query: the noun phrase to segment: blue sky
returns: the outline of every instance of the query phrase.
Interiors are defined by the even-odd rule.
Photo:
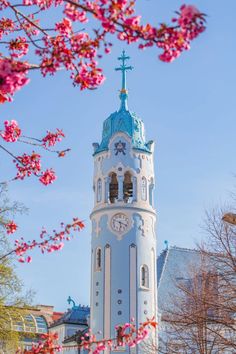
[[[54,305],[57,310],[65,310],[67,306],[66,299],[70,294],[77,303],[89,304],[90,264],[90,224],[89,215],[93,206],[92,176],[93,172],[92,143],[101,140],[102,121],[119,107],[120,74],[114,71],[118,56],[123,48],[129,53],[134,70],[128,74],[129,108],[137,113],[144,121],[147,139],[154,139],[156,143],[155,157],[156,179],[155,201],[158,215],[157,234],[159,252],[164,248],[164,240],[168,240],[170,244],[185,247],[194,247],[195,242],[203,236],[200,226],[204,215],[204,210],[224,201],[234,186],[236,141],[235,136],[236,128],[235,89],[236,81],[235,58],[235,24],[236,2],[232,0],[226,2],[195,0],[195,5],[208,14],[207,31],[193,43],[191,51],[184,53],[178,60],[171,64],[162,63],[157,59],[158,51],[154,49],[143,51],[137,50],[135,45],[128,47],[116,41],[112,53],[101,61],[107,79],[102,87],[94,91],[80,92],[79,88],[74,88],[67,73],[59,72],[56,76],[44,79],[37,73],[31,73],[31,83],[15,95],[14,102],[1,107],[2,119],[17,119],[26,135],[42,136],[47,129],[62,128],[67,136],[62,146],[72,148],[72,152],[64,159],[57,159],[47,155],[44,166],[56,168],[58,179],[52,186],[44,187],[34,178],[21,182],[12,183],[9,187],[9,194],[13,199],[23,202],[29,209],[29,214],[17,218],[20,225],[18,236],[23,235],[26,239],[35,238],[44,224],[49,230],[63,222],[70,221],[73,216],[77,216],[86,221],[86,229],[72,241],[66,244],[62,252],[44,256],[35,251],[31,265],[18,265],[17,270],[26,287],[36,290],[35,303]],[[137,8],[144,20],[154,24],[170,19],[182,3],[181,1],[139,0]],[[0,159],[0,172],[1,180],[15,172],[10,159],[1,152]],[[15,148],[21,153],[23,147],[19,145]]]

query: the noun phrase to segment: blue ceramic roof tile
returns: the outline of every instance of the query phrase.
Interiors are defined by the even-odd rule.
[[[145,139],[144,125],[143,122],[135,113],[131,112],[122,106],[120,110],[113,113],[104,121],[103,126],[102,139],[101,143],[98,147],[94,153],[94,155],[100,152],[108,150],[108,147],[110,140],[115,133],[121,132],[126,133],[132,140],[132,145],[134,149],[144,150],[142,151],[150,152],[150,148],[147,145]]]
[[[83,324],[87,324],[89,313],[90,315],[90,309],[88,306],[84,306],[78,305],[80,306],[76,306],[70,309],[57,321],[52,325],[56,325],[64,323]]]

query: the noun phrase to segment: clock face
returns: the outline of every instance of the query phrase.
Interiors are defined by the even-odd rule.
[[[126,232],[128,230],[130,222],[129,223],[129,219],[125,214],[121,213],[118,213],[114,215],[111,220],[111,226],[112,230],[121,234]]]

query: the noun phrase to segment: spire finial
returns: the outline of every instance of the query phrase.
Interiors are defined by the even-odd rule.
[[[164,240],[164,243],[167,251],[169,248],[169,244],[168,240]]]
[[[71,297],[70,295],[67,300],[67,301],[70,306],[71,302],[73,306],[71,307],[73,308],[77,307],[76,306],[75,302]]]
[[[128,110],[127,103],[128,92],[126,86],[126,71],[131,70],[134,68],[131,66],[126,66],[126,60],[129,60],[130,58],[130,57],[126,55],[125,51],[123,49],[122,54],[122,55],[117,59],[121,61],[121,63],[120,67],[114,69],[117,71],[121,71],[122,73],[122,85],[120,93],[121,105],[121,106],[120,110],[125,109],[123,110]]]

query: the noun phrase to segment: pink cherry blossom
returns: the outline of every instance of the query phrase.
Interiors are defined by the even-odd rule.
[[[26,14],[23,7],[21,16],[14,4],[9,8],[21,19],[4,18],[0,19],[0,37],[7,34],[11,35],[7,48],[8,54],[7,58],[0,55],[0,102],[3,103],[11,100],[14,93],[29,81],[26,77],[28,69],[39,69],[43,76],[52,75],[63,68],[69,71],[74,85],[79,85],[81,90],[88,89],[95,89],[104,82],[104,75],[95,60],[101,58],[101,53],[109,54],[111,50],[111,44],[107,36],[116,35],[118,39],[124,41],[129,44],[138,42],[138,48],[143,49],[151,47],[156,47],[161,50],[159,57],[163,62],[171,62],[180,56],[183,51],[189,50],[191,41],[205,30],[205,16],[194,5],[183,5],[177,13],[177,17],[173,20],[174,24],[155,27],[148,23],[141,25],[141,16],[135,13],[135,0],[105,0],[64,2],[63,0],[23,0],[23,5],[28,7]],[[60,15],[57,22],[47,28],[41,25],[38,14],[42,11],[46,11],[54,6],[61,8],[64,18]],[[19,58],[27,54],[28,50],[33,50],[35,57],[34,64],[13,61],[14,58]],[[77,24],[89,22],[91,15],[93,19],[94,30],[88,35],[85,30],[79,31]],[[0,0],[1,8],[10,6],[6,0]],[[34,6],[38,7],[38,11],[35,12]],[[40,38],[34,39],[37,34]],[[22,35],[18,36],[19,30]]]
[[[4,224],[5,229],[7,230],[7,234],[12,234],[16,231],[18,227],[16,223],[13,221],[9,221],[8,223]]]
[[[86,15],[86,12],[82,10],[83,11],[79,11],[73,4],[67,3],[66,3],[65,7],[64,12],[67,17],[74,22],[77,21],[84,23],[88,22],[88,19]]]
[[[124,23],[126,23],[124,24],[130,27],[134,27],[139,26],[141,18],[141,16],[134,16],[136,17],[131,17],[126,19]]]
[[[12,58],[19,58],[27,54],[29,49],[29,45],[30,44],[26,43],[26,38],[24,37],[17,37],[17,38],[10,41],[9,46],[9,51]]]
[[[46,147],[55,146],[56,142],[60,142],[65,136],[62,130],[58,129],[57,129],[55,133],[53,133],[49,131],[47,131],[47,135],[42,139],[43,143],[44,146]]]
[[[54,171],[52,169],[48,169],[44,172],[43,173],[39,179],[42,184],[47,185],[53,183],[56,179],[57,178]]]
[[[9,121],[5,121],[4,123],[5,127],[5,131],[1,132],[0,131],[0,136],[7,142],[16,142],[21,135],[21,130],[18,125],[17,121],[13,120]]]
[[[0,39],[5,35],[7,35],[12,32],[14,31],[15,27],[14,21],[10,18],[4,18],[4,17],[0,19]]]
[[[29,80],[26,76],[27,74],[27,65],[21,62],[17,62],[12,60],[6,59],[1,59],[1,56],[0,58],[0,103],[2,103],[6,101],[11,101],[11,97],[16,91],[20,89],[26,84],[30,81]]]
[[[37,175],[41,170],[41,166],[40,155],[34,152],[30,155],[28,155],[24,153],[22,156],[17,156],[17,160],[13,161],[16,163],[16,167],[18,171],[17,174],[16,179],[20,179],[22,180],[26,177],[28,177],[32,175],[32,174]]]
[[[27,253],[36,248],[36,247],[40,249],[41,253],[51,253],[55,251],[60,251],[64,246],[64,241],[68,241],[68,234],[71,234],[72,231],[79,232],[85,227],[83,222],[77,218],[73,218],[72,223],[64,225],[62,222],[61,227],[61,231],[54,231],[53,234],[48,233],[46,229],[43,228],[40,234],[40,237],[38,241],[34,239],[34,240],[26,242],[22,237],[14,241],[15,247],[11,253],[15,253],[18,257],[18,261],[22,263],[29,263],[32,261],[32,257],[27,255]]]
[[[184,24],[184,22],[190,23],[195,17],[200,15],[200,13],[198,9],[195,6],[191,5],[182,5],[180,9],[180,17],[178,22],[182,27]]]
[[[57,343],[59,337],[57,333],[53,333],[49,332],[51,333],[47,333],[40,335],[40,339],[37,343],[33,343],[30,350],[24,349],[23,350],[19,348],[15,354],[36,354],[43,353],[54,354],[62,351],[62,347],[59,345]]]
[[[72,31],[72,24],[70,20],[66,18],[62,18],[64,19],[60,22],[58,24],[57,22],[55,28],[60,34],[65,36],[68,37],[69,37]]]
[[[9,2],[6,0],[0,0],[0,10],[2,10],[8,7],[9,6]]]
[[[107,349],[107,350],[112,351],[116,351],[122,348],[128,347],[133,348],[135,347],[143,341],[148,338],[149,334],[151,330],[155,330],[157,326],[157,323],[153,317],[152,319],[148,319],[144,322],[140,324],[138,328],[132,323],[126,323],[122,325],[117,325],[115,328],[117,333],[117,337],[115,340],[114,338],[97,340],[96,336],[92,333],[90,328],[88,332],[88,335],[83,337],[79,348],[88,350],[93,354],[98,354]]]
[[[95,88],[101,84],[105,79],[100,68],[97,68],[97,67],[95,62],[91,62],[91,64],[86,64],[88,65],[83,64],[80,68],[79,72],[74,78],[74,83],[80,85],[81,90],[87,89],[91,89]]]

